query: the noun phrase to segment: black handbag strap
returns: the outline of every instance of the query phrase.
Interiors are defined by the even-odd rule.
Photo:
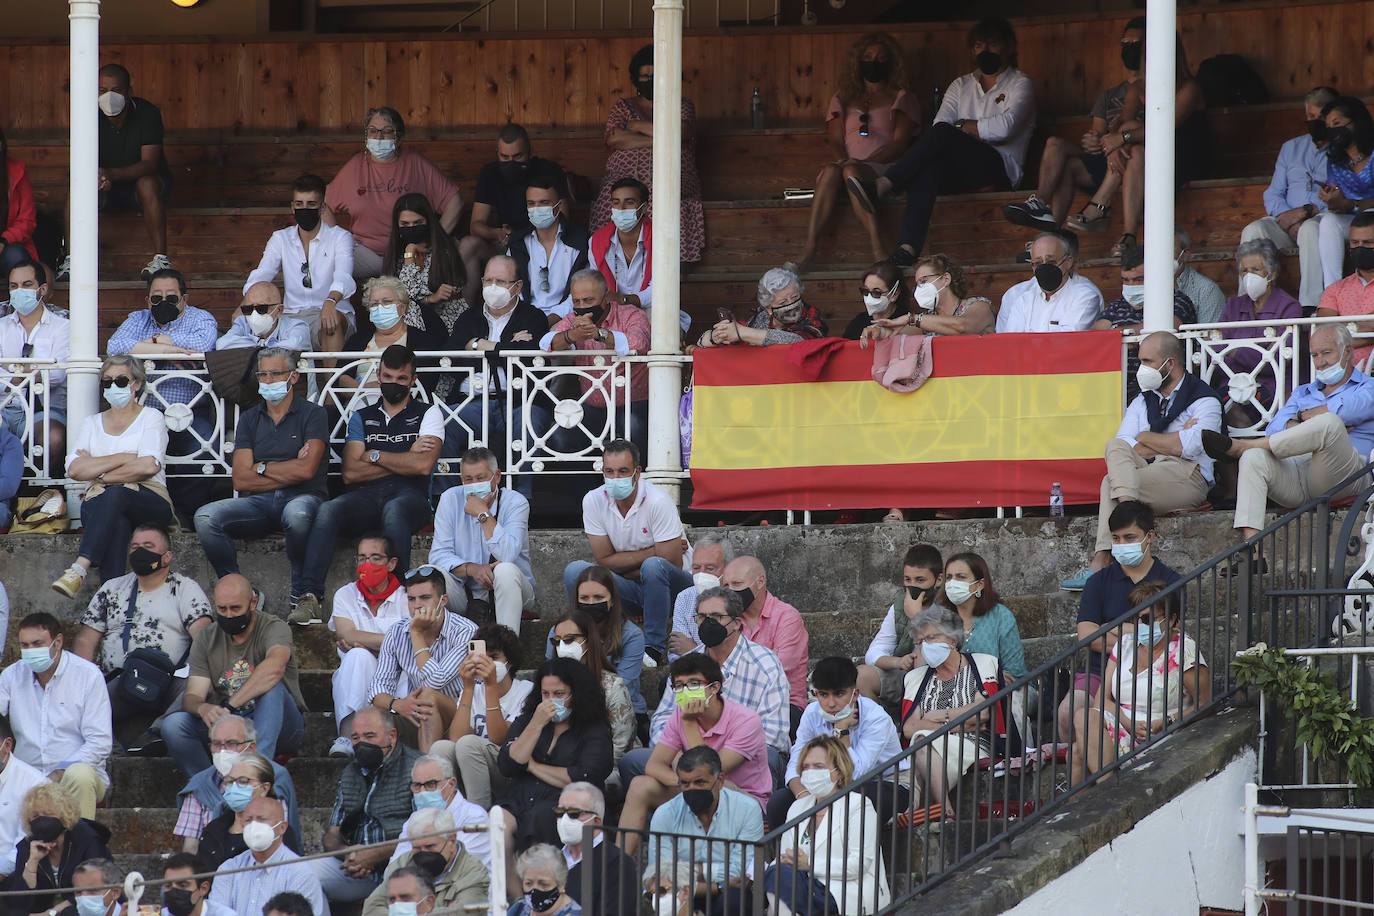
[[[126,660],[129,652],[130,637],[136,614],[136,604],[139,588],[137,577],[135,577],[125,613],[125,621],[122,633],[122,644]],[[174,670],[178,670],[185,665],[190,653],[190,644],[187,648],[180,660],[178,661]]]

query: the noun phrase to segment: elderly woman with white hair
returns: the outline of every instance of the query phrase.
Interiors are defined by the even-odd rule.
[[[757,307],[747,322],[742,323],[724,316],[727,310],[719,309],[722,317],[711,329],[700,336],[695,344],[700,347],[740,345],[769,346],[794,343],[829,336],[825,322],[814,307],[807,305],[802,298],[804,287],[797,274],[785,268],[772,268],[765,272],[759,281],[757,293]]]
[[[370,278],[363,287],[362,301],[366,309],[367,321],[359,320],[359,327],[345,343],[345,351],[379,353],[395,343],[415,351],[446,349],[448,334],[441,321],[429,309],[421,312],[424,327],[415,327],[404,320],[411,303],[407,289],[399,278],[386,275]],[[341,375],[332,382],[338,386],[373,388],[377,386],[377,359],[368,359],[355,364],[350,375]],[[437,374],[420,375],[420,382],[430,389],[438,380]],[[432,364],[433,360],[420,360],[421,365]]]
[[[1281,263],[1278,250],[1271,240],[1261,238],[1240,243],[1236,251],[1236,266],[1238,278],[1238,295],[1227,300],[1220,319],[1224,323],[1248,321],[1271,321],[1269,327],[1222,327],[1221,334],[1226,340],[1263,339],[1270,327],[1277,336],[1287,321],[1304,317],[1299,301],[1278,285]],[[1224,399],[1228,393],[1230,379],[1239,374],[1250,373],[1256,385],[1254,396],[1244,403],[1230,405],[1226,419],[1232,427],[1247,427],[1258,419],[1258,412],[1246,404],[1272,402],[1276,386],[1272,364],[1261,365],[1261,351],[1247,347],[1237,347],[1224,356],[1229,371],[1211,379]]]
[[[536,844],[520,854],[515,861],[515,870],[519,880],[518,888],[523,895],[511,904],[507,916],[581,916],[581,906],[566,893],[568,867],[562,851],[549,844]]]
[[[692,862],[680,859],[665,858],[655,862],[650,862],[643,873],[642,884],[644,890],[651,900],[652,909],[655,916],[702,916],[702,911],[694,907],[695,887],[698,879]]]

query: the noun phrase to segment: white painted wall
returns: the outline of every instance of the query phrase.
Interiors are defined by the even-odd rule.
[[[1083,863],[1033,894],[1008,912],[1012,916],[1101,916],[1105,912],[1151,916],[1159,914],[1196,914],[1201,906],[1241,910],[1244,875],[1243,820],[1244,784],[1256,778],[1256,752],[1250,748],[1210,779],[1191,787],[1138,823],[1132,830],[1090,855]],[[1110,783],[1095,791],[1111,791]]]

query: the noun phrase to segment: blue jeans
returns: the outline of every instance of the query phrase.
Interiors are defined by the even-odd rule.
[[[458,410],[458,417],[466,427],[450,420],[445,426],[445,437],[441,457],[450,461],[450,474],[434,474],[431,492],[436,496],[459,483],[457,460],[473,443],[467,429],[473,430],[480,434],[482,427],[482,401],[472,401]],[[503,444],[510,438],[506,426],[506,404],[502,401],[494,398],[488,402],[486,446],[496,454],[504,472],[510,472],[505,466]],[[536,405],[531,405],[529,424],[536,436],[543,435],[553,423],[546,408]],[[533,495],[533,476],[528,473],[517,475],[514,488],[528,499]],[[512,410],[512,430],[523,431],[523,409],[516,405]],[[531,446],[526,441],[525,451]]]
[[[797,916],[840,916],[840,910],[825,884],[817,879],[809,872],[788,865],[774,864],[768,866],[764,874],[764,888],[766,893],[772,893]]]
[[[298,597],[302,593],[307,545],[317,511],[323,499],[315,494],[292,495],[279,490],[217,501],[199,508],[194,515],[195,527],[207,558],[219,577],[240,572],[233,539],[258,537],[280,530],[284,531],[286,552],[291,568],[291,594]]]
[[[411,540],[413,533],[431,521],[433,516],[426,492],[425,481],[392,475],[369,483],[322,504],[319,508],[308,540],[302,586],[298,595],[310,594],[323,598],[325,581],[333,556],[339,534],[357,535],[380,527],[392,540],[398,556],[398,574],[410,569]]]
[[[142,523],[154,522],[165,525],[172,521],[172,508],[164,498],[145,487],[135,489],[113,484],[97,495],[83,501],[81,511],[83,531],[78,554],[100,567],[102,581],[123,575],[126,571],[129,542],[134,528]]]
[[[613,572],[623,605],[628,609],[641,610],[643,615],[646,647],[665,648],[670,624],[673,604],[678,594],[694,583],[690,573],[660,557],[654,556],[644,561],[639,570],[639,579],[632,580]],[[564,577],[565,590],[569,600],[573,601],[573,592],[577,578],[583,570],[596,564],[584,561],[575,561],[565,566]]]
[[[304,736],[304,719],[284,683],[278,682],[271,690],[256,698],[253,711],[245,716],[251,720],[257,730],[257,752],[271,761],[277,752],[290,753],[298,749]],[[161,733],[167,744],[169,753],[188,778],[212,765],[208,749],[209,729],[199,716],[185,711],[178,711],[167,716],[163,721]]]

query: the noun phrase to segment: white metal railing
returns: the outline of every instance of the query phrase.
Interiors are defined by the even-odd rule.
[[[51,374],[61,368],[55,361],[29,358],[9,359],[0,370],[0,420],[8,421],[17,414],[22,414],[22,428],[15,431],[21,439],[25,479],[49,480],[55,472],[60,477],[65,469],[49,467],[51,455],[42,442],[34,441],[34,419],[51,401]]]

